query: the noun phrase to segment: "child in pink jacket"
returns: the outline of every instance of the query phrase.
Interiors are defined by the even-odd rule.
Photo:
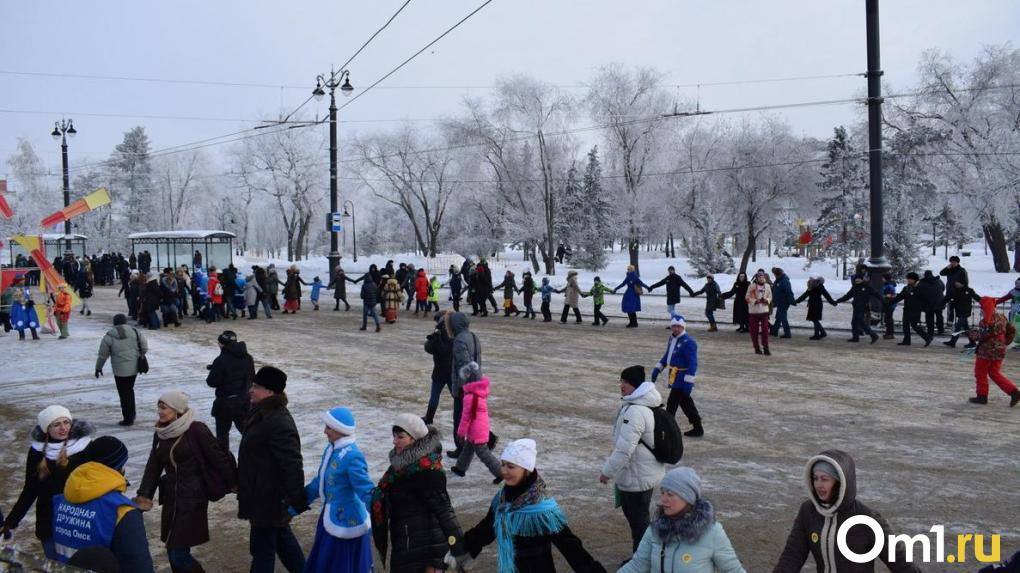
[[[461,368],[459,375],[467,382],[463,386],[463,411],[459,426],[456,431],[457,436],[462,439],[463,447],[456,464],[451,470],[457,477],[464,477],[471,462],[476,454],[494,476],[494,485],[502,481],[501,465],[499,460],[490,450],[488,444],[490,432],[490,424],[487,401],[490,391],[490,382],[488,378],[481,375],[479,365],[473,361]]]

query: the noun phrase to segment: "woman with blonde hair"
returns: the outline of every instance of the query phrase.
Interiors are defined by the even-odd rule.
[[[37,417],[37,423],[31,432],[32,443],[27,456],[23,489],[17,501],[0,527],[0,538],[16,528],[34,503],[36,507],[35,532],[42,545],[48,559],[57,559],[53,538],[53,497],[63,493],[65,483],[72,470],[85,461],[84,450],[92,440],[93,426],[82,420],[75,420],[67,408],[57,405],[51,405],[40,412]]]

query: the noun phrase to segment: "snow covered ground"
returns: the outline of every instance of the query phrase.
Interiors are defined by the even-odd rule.
[[[857,459],[860,498],[882,513],[899,533],[919,534],[943,523],[949,533],[1000,533],[1004,556],[1020,548],[1020,523],[1016,518],[1020,408],[1008,409],[1006,398],[993,386],[991,404],[982,408],[965,403],[973,391],[971,361],[937,344],[930,348],[846,344],[838,334],[818,343],[800,335],[773,343],[774,357],[754,356],[746,336],[730,332],[707,333],[699,324],[691,327],[702,348],[696,400],[705,420],[706,438],[688,441],[684,462],[697,469],[747,571],[770,571],[805,493],[801,467],[809,456],[832,446],[845,449]],[[424,413],[432,359],[421,348],[432,322],[406,313],[380,334],[360,332],[360,303],[349,312],[304,311],[298,315],[209,325],[188,319],[183,327],[148,333],[152,371],[138,381],[139,420],[133,429],[119,428],[119,409],[111,373],[97,380],[92,375],[98,342],[123,302],[114,288],[98,287],[93,317],[72,316],[70,340],[18,341],[14,335],[0,338],[0,437],[6,445],[0,452],[0,504],[9,508],[18,494],[29,430],[39,409],[56,401],[126,442],[131,452],[126,474],[137,488],[151,441],[157,395],[176,386],[190,393],[201,418],[208,423],[213,391],[204,385],[205,367],[217,355],[215,337],[224,327],[236,330],[259,364],[273,364],[289,372],[291,408],[301,430],[306,475],[312,476],[324,442],[319,412],[340,403],[351,406],[358,417],[359,437],[375,479],[386,469],[392,416],[400,412]],[[612,424],[618,405],[616,382],[621,368],[638,362],[650,368],[662,353],[666,334],[660,323],[626,331],[616,319],[606,329],[491,316],[471,323],[483,342],[486,370],[493,380],[493,429],[505,440],[528,436],[539,440],[539,467],[585,544],[611,570],[628,554],[629,542],[624,516],[612,507],[612,489],[597,483],[601,462],[611,449]],[[237,520],[235,503],[230,495],[211,509],[214,541],[196,550],[211,571],[244,571],[247,567],[247,525]],[[470,528],[482,515],[495,490],[481,464],[474,463],[466,479],[450,483],[450,491],[463,527]],[[977,257],[965,262],[980,290],[1003,291],[1012,284],[1012,275],[985,276]],[[155,560],[167,571],[165,555],[158,540],[158,512],[146,517]],[[298,536],[308,549],[314,534],[315,513],[296,519]],[[783,265],[798,284],[805,275],[796,259],[758,262],[758,266]],[[444,395],[437,421],[447,437],[451,430],[449,397]],[[658,278],[670,261],[648,258],[643,275]],[[29,518],[18,531],[17,542],[35,549]],[[493,548],[483,552],[477,571],[494,571]],[[1020,362],[1012,353],[1005,367],[1006,375],[1020,379]],[[601,276],[611,282],[622,276],[616,265]],[[924,571],[960,571],[947,565],[927,565]],[[314,261],[302,265],[307,280],[316,271]],[[648,314],[662,314],[654,300]]]

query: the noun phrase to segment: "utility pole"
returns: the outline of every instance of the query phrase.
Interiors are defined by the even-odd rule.
[[[892,268],[884,256],[883,184],[882,165],[882,141],[881,108],[883,100],[881,93],[881,79],[884,73],[881,69],[880,54],[879,0],[866,0],[867,64],[869,133],[870,209],[871,255],[868,261],[871,283],[873,287],[880,291],[883,281],[883,275]]]
[[[337,121],[337,108],[335,102],[335,91],[338,86],[344,96],[350,96],[353,91],[353,87],[349,80],[349,73],[346,69],[338,72],[331,72],[328,78],[324,75],[317,76],[317,85],[312,94],[319,101],[325,94],[323,87],[329,89],[330,101],[329,113],[330,139],[330,147],[329,151],[330,163],[330,218],[328,222],[332,225],[332,217],[339,217],[338,166]],[[341,256],[339,252],[338,232],[330,225],[330,251],[328,257],[330,283],[334,280],[336,275],[336,270],[340,263]]]

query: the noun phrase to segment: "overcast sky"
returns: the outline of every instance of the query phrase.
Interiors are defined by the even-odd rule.
[[[127,129],[143,124],[156,150],[230,133],[251,125],[247,122],[289,111],[307,98],[318,74],[344,62],[404,2],[400,0],[279,2],[269,0],[144,2],[114,0],[69,2],[13,1],[0,3],[0,178],[19,135],[30,140],[54,174],[60,170],[59,146],[48,136],[56,119],[72,117],[79,134],[70,144],[71,166],[105,159]],[[859,73],[866,69],[864,0],[594,0],[495,0],[466,23],[341,113],[341,142],[356,130],[387,128],[400,119],[425,120],[456,112],[464,95],[483,95],[496,77],[522,72],[575,91],[604,64],[653,66],[666,74],[668,84],[689,84]],[[1015,0],[883,0],[882,5],[882,57],[886,83],[909,89],[922,51],[936,47],[968,62],[986,45],[1017,42],[1020,31],[1020,3]],[[484,0],[414,0],[349,67],[355,88],[365,88],[479,5]],[[860,96],[866,80],[857,77],[701,87],[701,108],[719,109]],[[780,112],[799,133],[826,138],[835,125],[854,121],[860,110],[846,104]],[[258,84],[277,87],[230,86],[74,78],[67,74]],[[328,100],[305,107],[309,115],[326,113]],[[696,88],[670,88],[683,99],[697,98]],[[224,146],[208,148],[215,156]]]

